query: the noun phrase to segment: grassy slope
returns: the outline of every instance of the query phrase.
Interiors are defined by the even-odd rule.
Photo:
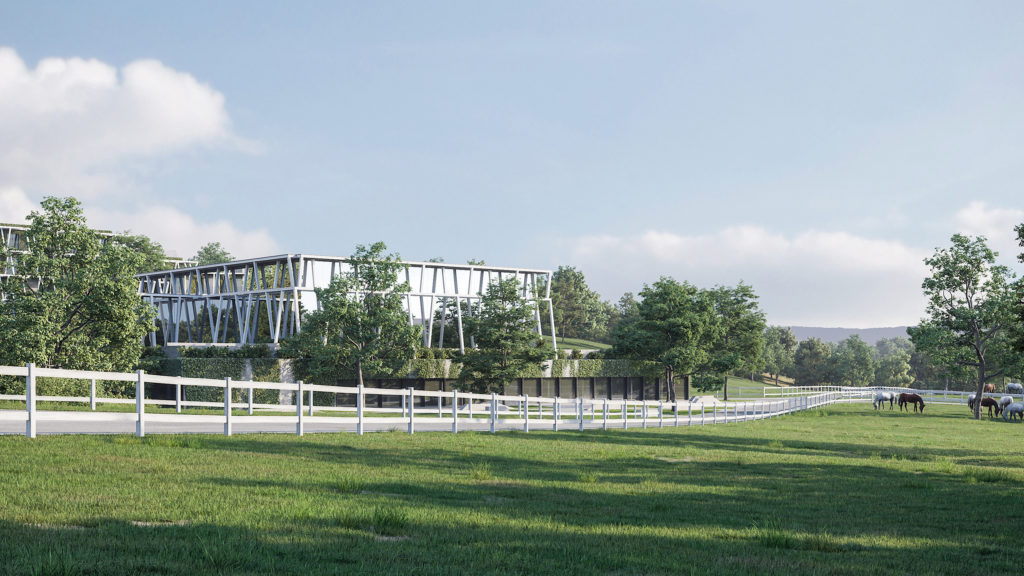
[[[581,339],[573,338],[565,338],[559,337],[557,340],[559,349],[564,350],[580,349],[583,350],[606,350],[611,348],[610,344],[603,343]]]
[[[0,438],[0,563],[8,573],[113,573],[448,574],[452,573],[693,574],[991,574],[1019,572],[1019,529],[1024,523],[1024,510],[1015,499],[1024,476],[1024,458],[1019,449],[1024,426],[968,420],[965,408],[929,406],[928,414],[874,413],[870,406],[851,405],[761,422],[712,427],[575,433],[403,434],[280,436],[154,436],[141,441],[128,436]]]

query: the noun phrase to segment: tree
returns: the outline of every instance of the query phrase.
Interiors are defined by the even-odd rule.
[[[552,274],[551,285],[551,297],[554,310],[554,320],[557,332],[561,337],[574,338],[589,338],[599,340],[606,338],[607,330],[609,306],[601,302],[599,294],[589,288],[582,272],[571,266],[561,266]]]
[[[535,328],[535,307],[521,297],[521,286],[515,277],[489,284],[481,298],[476,314],[464,320],[474,337],[476,347],[458,356],[463,366],[458,378],[459,385],[478,393],[501,392],[504,384],[520,376],[531,367],[539,367],[543,361],[552,356],[552,350],[539,343]]]
[[[829,380],[830,360],[832,350],[830,346],[818,338],[810,338],[799,343],[794,354],[794,376],[795,384],[799,386],[817,386]]]
[[[849,386],[869,386],[874,379],[875,367],[872,348],[857,335],[853,335],[840,342],[832,356],[834,383]]]
[[[762,359],[764,367],[774,379],[777,387],[780,374],[788,373],[793,366],[795,350],[797,346],[797,340],[791,329],[778,326],[769,326],[765,333],[765,344]]]
[[[704,369],[716,374],[725,374],[741,368],[745,371],[750,371],[759,367],[765,344],[764,334],[766,327],[764,314],[759,308],[756,295],[751,286],[741,282],[735,287],[717,286],[707,292],[713,304],[718,323],[717,338],[711,342],[709,360]]]
[[[364,371],[385,377],[400,372],[414,356],[416,345],[420,337],[419,327],[409,326],[408,315],[403,309],[401,292],[408,288],[397,281],[402,265],[397,254],[385,254],[386,244],[378,242],[368,248],[360,244],[348,261],[351,270],[333,278],[327,288],[317,288],[318,310],[308,312],[303,318],[300,333],[282,343],[282,356],[304,359],[304,373],[315,381],[323,383],[335,381],[342,374],[355,374],[362,386]]]
[[[922,287],[928,300],[926,312],[928,316],[923,323],[930,328],[922,334],[930,337],[930,348],[943,356],[947,361],[974,368],[977,374],[976,393],[980,396],[987,381],[1005,375],[1012,365],[1019,363],[1019,354],[1014,355],[1008,334],[1014,322],[1013,305],[1012,276],[1009,269],[996,263],[996,254],[987,245],[984,237],[969,237],[957,234],[951,238],[951,247],[936,250],[935,254],[925,260],[932,274],[924,280]],[[975,419],[980,419],[980,402],[974,408]]]
[[[105,242],[87,226],[80,202],[73,198],[46,197],[41,203],[42,211],[34,211],[28,216],[29,226],[25,233],[27,253],[11,254],[6,246],[0,247],[4,258],[14,258],[15,272],[0,282],[0,363],[11,365],[33,362],[42,366],[72,369],[126,371],[135,368],[143,349],[143,336],[153,328],[154,310],[138,296],[138,285],[134,275],[147,265],[144,255],[118,237],[111,237]]]
[[[635,322],[639,318],[638,303],[632,292],[626,292],[610,310],[608,325],[608,335],[613,342],[616,330],[624,329]]]
[[[879,359],[887,357],[896,352],[906,352],[908,355],[914,353],[914,348],[913,344],[908,338],[902,337],[895,337],[891,338],[882,338],[875,343],[875,348]]]
[[[218,242],[213,242],[202,246],[193,258],[199,266],[229,262],[233,260],[233,256]]]
[[[880,359],[875,369],[874,382],[876,386],[887,387],[907,387],[915,380],[911,374],[910,360],[911,356],[907,351],[898,349],[890,354]]]
[[[136,272],[137,274],[159,271],[167,269],[167,256],[162,246],[145,235],[132,235],[127,233],[115,236],[112,240],[123,245],[141,256],[141,263]]]
[[[709,294],[685,282],[681,283],[667,277],[663,277],[651,286],[646,285],[640,293],[641,299],[637,306],[637,317],[634,322],[617,326],[614,336],[613,356],[654,361],[662,365],[670,397],[674,398],[673,385],[676,375],[684,376],[684,398],[689,399],[689,377],[697,368],[706,364],[710,358],[710,345],[720,337],[720,322],[715,312],[714,303]]]

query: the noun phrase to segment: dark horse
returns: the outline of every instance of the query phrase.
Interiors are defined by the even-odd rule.
[[[920,395],[912,393],[901,393],[897,401],[901,411],[905,409],[907,404],[914,404],[914,412],[918,412],[919,409],[923,414],[924,406],[924,401]]]
[[[1000,415],[1002,408],[999,404],[994,398],[988,397],[984,397],[981,402],[981,408],[988,408],[988,413],[990,417],[993,417],[993,408],[995,411],[995,415],[998,416]]]

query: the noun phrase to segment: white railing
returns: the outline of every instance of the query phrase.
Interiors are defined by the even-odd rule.
[[[967,391],[922,389],[889,387],[847,387],[825,386],[795,387],[764,389],[765,398],[778,398],[839,392],[845,402],[872,402],[877,391],[889,391],[897,394],[904,393],[914,393],[920,395],[927,403],[946,404],[967,404],[969,397],[974,393]],[[1003,392],[992,392],[983,394],[988,397],[998,398],[1007,394]]]
[[[294,423],[296,434],[302,436],[309,422],[339,424],[362,435],[369,425],[405,426],[408,433],[414,433],[418,424],[437,430],[439,424],[457,434],[460,428],[474,430],[521,430],[525,432],[541,427],[556,431],[566,429],[596,429],[717,424],[764,419],[850,400],[842,391],[829,391],[782,398],[707,404],[696,402],[677,401],[530,397],[526,395],[481,394],[458,391],[433,391],[316,385],[302,383],[260,382],[176,377],[147,374],[143,371],[121,373],[38,368],[30,364],[23,367],[0,366],[0,375],[25,378],[25,395],[0,395],[0,400],[24,402],[26,418],[25,436],[35,438],[40,415],[37,402],[88,403],[91,413],[104,404],[135,404],[135,435],[145,437],[147,420],[155,415],[146,411],[147,406],[174,407],[174,415],[160,414],[161,422],[170,422],[186,408],[214,408],[221,412],[224,434],[230,436],[236,423]],[[89,396],[38,396],[37,378],[56,378],[89,381]],[[133,382],[135,386],[135,399],[98,397],[97,381]],[[187,401],[182,395],[182,386],[215,388],[223,391],[223,402]],[[273,390],[293,393],[294,405],[254,403],[254,390]],[[346,406],[313,406],[315,391],[352,396],[354,404]],[[171,400],[145,398],[146,386],[153,384],[174,385],[175,398]],[[44,411],[46,421],[81,422],[84,411]],[[397,397],[401,406],[393,408],[366,407],[367,396]],[[232,398],[236,390],[246,391],[247,402],[238,402]],[[294,416],[272,415],[272,412],[290,411]],[[338,414],[331,416],[314,417],[315,412]]]

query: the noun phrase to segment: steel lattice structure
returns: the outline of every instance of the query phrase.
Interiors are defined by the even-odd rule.
[[[139,294],[157,309],[158,332],[150,333],[148,344],[176,346],[227,345],[239,346],[264,342],[276,344],[301,330],[302,312],[318,309],[315,289],[326,287],[334,276],[348,272],[351,268],[347,258],[291,254],[287,254],[177,269],[139,275]],[[554,335],[554,318],[550,295],[551,271],[544,270],[426,262],[403,262],[399,280],[411,288],[403,294],[403,303],[411,325],[423,326],[423,346],[441,348],[444,343],[444,326],[449,323],[449,304],[454,303],[454,327],[457,333],[458,348],[463,352],[468,344],[463,334],[463,314],[473,314],[478,308],[481,294],[491,282],[514,278],[520,283],[522,297],[534,307],[537,333],[542,335],[542,322],[545,315]],[[440,315],[438,342],[434,343],[435,318]]]

